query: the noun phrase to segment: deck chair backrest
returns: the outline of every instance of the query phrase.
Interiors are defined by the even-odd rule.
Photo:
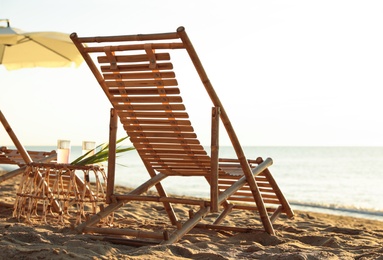
[[[77,46],[85,56],[86,61],[115,109],[132,142],[144,161],[149,163],[148,168],[170,175],[208,175],[211,160],[204,149],[200,144],[185,111],[180,92],[168,51],[174,49],[186,49],[190,55],[215,107],[220,107],[222,120],[227,129],[240,161],[250,176],[251,170],[229,120],[202,67],[192,45],[185,32],[183,27],[179,27],[176,33],[171,33],[147,35],[78,38]],[[99,43],[96,47],[89,46],[94,42]],[[84,47],[81,43],[87,43],[89,47]],[[73,34],[71,38],[77,38]]]

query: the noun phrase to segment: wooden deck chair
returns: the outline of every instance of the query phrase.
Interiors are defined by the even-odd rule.
[[[274,235],[273,221],[283,212],[291,219],[294,213],[268,169],[272,162],[271,158],[265,159],[248,160],[245,155],[225,110],[212,86],[192,44],[183,27],[179,27],[176,32],[172,33],[129,35],[125,36],[79,37],[73,32],[71,38],[83,56],[112,105],[115,112],[139,154],[150,176],[148,180],[128,194],[114,194],[113,185],[114,176],[108,170],[108,191],[110,204],[97,214],[76,228],[78,232],[91,232],[105,234],[121,234],[143,238],[162,238],[162,244],[170,244],[176,242],[195,227],[239,231],[248,231],[248,228],[229,227],[222,225],[224,218],[233,210],[256,210],[264,229],[268,233]],[[198,140],[185,109],[169,55],[172,50],[186,50],[213,104],[212,115],[212,139],[210,156]],[[177,227],[174,231],[167,234],[142,232],[128,229],[112,231],[106,228],[94,227],[100,220],[130,201],[151,201],[163,203],[171,224]],[[210,199],[188,199],[167,195],[161,181],[172,176],[199,176],[206,179],[210,186]],[[218,152],[218,131],[219,119],[223,123],[237,156],[233,159],[220,159]],[[172,207],[177,204],[199,205],[199,210],[190,214],[189,218],[183,222],[179,219]],[[202,219],[213,212],[220,212],[219,216],[212,224],[202,224]],[[158,196],[143,195],[151,187],[157,188]]]
[[[17,149],[10,149],[4,146],[3,146],[1,147],[0,148],[0,164],[16,165],[20,167],[24,166],[26,163],[21,154]],[[49,151],[51,152],[43,151],[36,151],[28,150],[27,152],[31,159],[31,160],[36,162],[44,160],[45,158],[50,161],[56,159],[57,155],[55,150]]]

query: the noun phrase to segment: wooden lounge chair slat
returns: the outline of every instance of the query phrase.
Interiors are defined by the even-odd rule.
[[[173,88],[170,87],[166,88],[160,88],[162,89],[154,88],[109,88],[109,94],[114,95],[166,95],[178,94],[180,93],[179,88]]]
[[[162,132],[158,133],[146,132],[132,132],[128,135],[131,137],[161,137],[180,138],[196,138],[196,134],[194,133],[185,133],[187,132],[179,133],[174,133]]]
[[[200,143],[198,139],[183,139],[165,138],[138,138],[130,137],[130,141],[133,143],[152,144],[156,144],[158,143],[163,144],[163,143],[167,144],[171,143],[186,144],[200,144]]]
[[[237,204],[235,205],[234,205],[233,209],[239,210],[243,210],[258,211],[258,207],[250,205],[249,203],[249,205],[241,204]],[[275,212],[275,208],[266,207],[266,211],[269,213],[273,213]]]
[[[124,80],[118,81],[106,81],[105,83],[107,87],[124,87],[128,88],[135,87],[143,87],[164,86],[176,86],[178,85],[177,80],[173,79],[148,79],[146,80],[138,80],[128,81]]]
[[[210,171],[209,170],[205,171],[199,170],[201,171],[188,171],[184,170],[180,171],[164,170],[163,169],[163,174],[170,176],[201,176],[206,177],[210,175]]]
[[[174,32],[169,32],[171,33],[161,33],[145,34],[131,35],[109,36],[86,37],[77,38],[79,42],[85,43],[98,42],[96,43],[109,42],[118,42],[133,41],[137,41],[158,40],[168,40],[179,39],[179,35],[178,34]],[[97,52],[103,52],[103,49],[101,49],[101,50]]]
[[[208,162],[200,161],[191,161],[193,160],[182,162],[170,162],[172,163],[161,161],[156,160],[154,161],[150,161],[151,165],[156,166],[163,167],[167,166],[166,167],[192,167],[196,166],[204,168],[208,165],[209,167]],[[209,168],[208,166],[207,168]]]
[[[139,143],[134,146],[138,149],[142,148],[143,149],[156,149],[160,148],[161,149],[178,150],[182,149],[189,150],[204,150],[203,146],[199,145],[181,144],[143,144]]]
[[[199,156],[193,155],[189,155],[180,157],[176,157],[169,155],[163,155],[163,157],[159,158],[155,156],[148,158],[149,161],[154,162],[159,162],[157,163],[166,162],[173,162],[171,161],[177,162],[177,161],[182,163],[183,162],[194,162],[198,164],[203,163],[210,162],[210,158],[206,155],[197,155]]]
[[[192,154],[186,155],[182,154],[177,156],[170,154],[163,154],[160,156],[156,154],[152,154],[140,153],[141,157],[149,161],[156,161],[159,159],[171,159],[186,160],[188,159],[197,161],[201,160],[202,161],[206,161],[207,157],[206,156],[190,155]]]
[[[169,119],[178,118],[187,118],[189,117],[187,113],[185,112],[165,112],[159,111],[131,112],[121,110],[119,111],[118,111],[120,118],[131,118],[129,117],[138,118],[171,118]]]
[[[171,126],[161,125],[142,125],[140,126],[125,126],[124,129],[128,131],[143,132],[145,132],[158,131],[159,133],[164,132],[175,132],[173,131],[182,132],[193,132],[193,127],[189,126],[175,126],[169,125]]]
[[[150,110],[165,110],[180,111],[184,111],[185,109],[184,105],[180,104],[171,105],[167,104],[159,105],[160,104],[156,104],[136,105],[130,105],[120,104],[116,104],[115,107],[118,110],[125,110],[129,111],[131,110],[135,111]]]
[[[203,150],[186,150],[182,149],[176,150],[158,149],[148,148],[150,149],[141,149],[139,153],[142,154],[148,155],[149,154],[161,155],[165,154],[170,155],[168,154],[172,154],[176,155],[173,157],[177,158],[178,156],[185,155],[190,155],[205,154],[207,153]]]
[[[191,126],[191,124],[189,120],[176,120],[168,119],[170,120],[160,119],[127,119],[123,118],[122,120],[121,118],[121,123],[125,123],[135,125],[167,125],[176,126],[174,125],[181,126]]]
[[[149,66],[149,64],[135,64],[133,65],[118,65],[117,68],[113,68],[110,66],[105,66],[107,65],[101,66],[101,71],[105,73],[106,72],[135,72],[152,71],[152,70]],[[169,70],[173,69],[173,67],[172,63],[158,63],[157,65],[157,69],[160,70]]]
[[[117,51],[127,51],[134,50],[132,51],[140,50],[144,50],[146,45],[142,44],[135,44],[133,45],[127,45],[111,46],[110,51],[114,52]],[[157,44],[152,44],[152,47],[156,49],[181,49],[185,48],[183,44],[184,43],[155,43]],[[104,52],[104,47],[84,47],[84,51],[91,53]]]
[[[135,55],[118,55],[114,56],[117,62],[138,62],[149,61],[148,56],[145,54],[139,54]],[[170,54],[168,53],[156,53],[155,56],[156,60],[170,60]],[[110,62],[107,56],[99,56],[97,59],[99,63],[108,63]]]
[[[117,104],[120,103],[181,103],[183,99],[179,96],[135,96],[131,97],[115,96],[111,98],[112,102]]]
[[[168,79],[175,78],[175,73],[171,71],[163,71],[159,72],[138,72],[137,73],[133,72],[122,72],[117,74],[115,73],[104,73],[103,76],[104,77],[106,82],[110,80],[114,80],[139,79],[156,79],[154,78]]]

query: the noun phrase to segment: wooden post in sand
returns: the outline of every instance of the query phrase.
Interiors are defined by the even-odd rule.
[[[110,127],[109,140],[108,161],[108,173],[107,180],[106,199],[106,203],[109,204],[112,202],[111,197],[113,195],[114,191],[115,175],[116,153],[116,143],[117,127],[117,123],[118,117],[116,112],[114,108],[112,108],[110,112]]]
[[[210,192],[211,212],[217,212],[219,207],[218,202],[218,171],[219,149],[219,121],[220,107],[212,107],[212,118],[211,141],[211,164],[210,171],[211,169],[210,183],[210,187],[211,191]]]

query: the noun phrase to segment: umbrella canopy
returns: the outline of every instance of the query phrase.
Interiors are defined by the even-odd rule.
[[[2,64],[9,70],[34,67],[66,67],[74,65],[79,66],[83,60],[81,55],[71,40],[68,34],[57,32],[23,32],[18,29],[10,27],[9,20],[0,20],[4,25],[0,25],[0,64]]]

